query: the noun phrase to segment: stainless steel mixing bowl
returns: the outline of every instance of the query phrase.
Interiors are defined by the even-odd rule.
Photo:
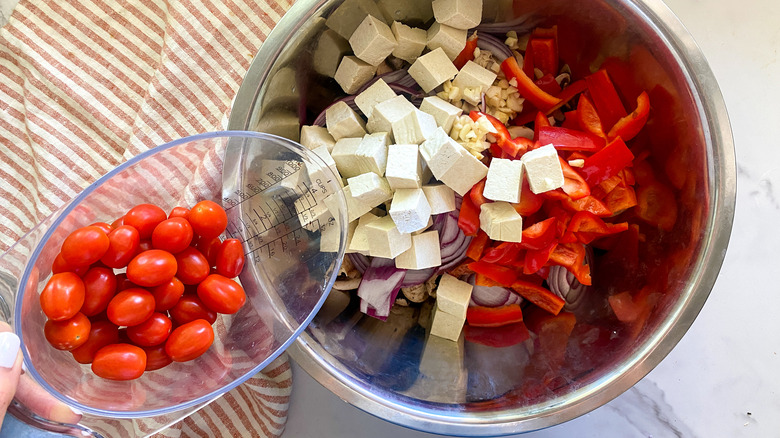
[[[576,77],[589,73],[607,59],[620,60],[625,81],[650,92],[653,111],[645,138],[657,173],[666,176],[674,187],[679,216],[671,232],[651,233],[639,248],[642,258],[635,267],[605,262],[595,266],[596,286],[586,307],[576,312],[577,322],[559,365],[541,361],[534,353],[534,340],[501,349],[470,342],[453,343],[426,336],[430,308],[396,307],[386,324],[360,314],[355,298],[334,290],[320,313],[292,349],[293,357],[307,372],[341,398],[363,410],[394,423],[425,431],[453,435],[498,435],[534,430],[564,422],[601,406],[634,385],[667,355],[689,328],[712,290],[727,248],[734,213],[736,181],[733,141],[724,102],[717,84],[700,50],[674,14],[659,0],[524,0],[520,1],[484,0],[484,22],[514,22],[521,31],[557,23],[562,46],[575,40],[581,51],[566,54]],[[308,123],[341,93],[335,81],[315,74],[312,55],[326,19],[342,1],[298,0],[271,33],[254,60],[239,91],[231,115],[229,128],[266,131],[297,139],[300,123]],[[610,311],[605,297],[624,290],[635,292],[645,286],[658,301],[645,325],[629,327],[618,323]],[[378,0],[388,15],[399,17],[410,6],[428,5],[425,1]]]

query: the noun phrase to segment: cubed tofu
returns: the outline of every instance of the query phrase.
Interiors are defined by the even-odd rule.
[[[384,19],[384,15],[374,0],[346,0],[330,14],[325,23],[327,27],[333,30],[345,39],[349,39],[368,14],[380,19]]]
[[[509,203],[500,201],[498,202],[488,203],[482,204],[479,217],[480,221],[480,228],[492,239],[497,241],[514,242],[521,242],[522,238],[522,217]]]
[[[516,203],[520,201],[523,173],[523,166],[521,160],[514,160],[498,158],[493,158],[490,164],[484,189],[483,194],[486,198],[495,201],[503,201],[512,203]]]
[[[416,107],[404,96],[399,95],[375,105],[368,119],[367,128],[370,133],[381,132],[392,132],[392,123],[401,119],[416,110]]]
[[[551,143],[547,145],[536,149],[524,154],[521,159],[531,191],[536,194],[542,193],[562,187],[564,183],[564,178],[559,156],[555,148]]]
[[[320,146],[320,147],[311,151],[314,153],[325,162],[325,164],[332,173],[332,175],[327,175],[316,163],[311,163],[306,166],[310,180],[315,183],[318,178],[324,181],[328,181],[334,178],[340,182],[342,181],[336,164],[328,150],[327,146]]]
[[[460,280],[449,274],[445,273],[441,278],[436,293],[436,303],[439,310],[465,319],[473,287],[471,284]]]
[[[347,179],[347,184],[351,190],[351,194],[358,202],[375,206],[382,204],[393,197],[393,191],[385,178],[379,176],[373,172],[369,172],[353,177]]]
[[[432,51],[436,49],[441,48],[444,52],[450,61],[454,60],[461,52],[465,48],[467,37],[467,30],[463,29],[459,29],[436,22],[435,21],[427,31],[427,47]]]
[[[411,236],[411,248],[395,258],[396,267],[400,269],[424,269],[441,266],[441,255],[438,231],[434,230]]]
[[[437,22],[456,28],[466,30],[478,26],[481,22],[483,10],[483,4],[482,0],[434,0],[432,3],[433,12]]]
[[[450,212],[456,210],[455,195],[453,190],[444,184],[438,183],[421,186],[431,208],[431,214],[433,215]]]
[[[310,150],[314,150],[325,145],[329,153],[335,144],[335,140],[325,127],[305,125],[301,127],[300,140],[300,144]]]
[[[397,21],[392,22],[391,30],[397,42],[397,45],[391,54],[396,57],[412,63],[421,55],[427,44],[427,30],[411,27]]]
[[[348,245],[347,252],[350,253],[359,253],[365,255],[369,255],[369,244],[366,229],[366,225],[379,218],[379,217],[369,212],[360,217],[354,224],[357,224]]]
[[[366,226],[366,231],[369,244],[369,255],[373,257],[380,257],[393,259],[411,247],[411,235],[407,233],[401,233],[393,220],[389,215],[370,222]]]
[[[360,163],[356,155],[362,141],[362,138],[343,138],[337,141],[331,153],[332,158],[336,164],[340,176],[346,178],[356,176],[362,173]]]
[[[357,57],[370,65],[377,66],[389,55],[393,52],[397,45],[396,40],[389,26],[381,19],[368,15],[363,20],[349,39],[349,43]]]
[[[425,228],[431,215],[431,210],[424,193],[421,188],[415,189],[400,189],[396,190],[392,198],[392,202],[388,213],[397,226],[399,231],[403,233],[411,233]]]
[[[387,161],[388,147],[391,141],[389,133],[385,132],[376,132],[364,136],[360,144],[356,153],[358,160],[359,169],[362,173],[369,172],[373,172],[381,176],[385,175]]]
[[[464,318],[441,311],[438,306],[434,306],[430,335],[435,336],[453,341],[457,341],[460,336],[465,320],[465,316]]]
[[[397,144],[419,144],[426,140],[438,128],[434,117],[415,108],[415,110],[406,114],[404,117],[391,123],[393,136]]]
[[[498,75],[489,70],[472,61],[468,61],[458,73],[452,83],[453,86],[462,90],[464,100],[473,105],[479,104],[481,100],[481,96],[488,88],[492,86]]]
[[[392,189],[413,188],[417,188],[421,187],[421,166],[418,146],[414,144],[398,144],[388,146],[387,166],[385,175],[389,184]]]
[[[465,196],[471,188],[481,180],[486,177],[488,171],[488,167],[466,150],[462,148],[460,151],[460,158],[452,168],[444,174],[440,180],[451,188],[461,196]]]
[[[407,23],[425,23],[433,18],[432,6],[430,1],[388,0],[378,0],[377,4],[384,14],[385,20],[389,23],[396,21]]]
[[[463,112],[462,109],[436,96],[430,96],[423,99],[420,110],[433,116],[438,126],[442,128],[446,132],[450,132],[454,122]]]
[[[438,86],[449,80],[453,79],[457,74],[458,70],[454,65],[451,58],[449,58],[443,49],[439,47],[419,57],[409,68],[409,73],[426,93],[431,91]]]
[[[465,148],[450,138],[441,128],[437,128],[433,135],[421,145],[420,152],[435,177],[448,186],[461,196],[465,195],[471,188],[475,184],[487,175],[488,169],[485,165],[468,152]]]
[[[354,56],[351,55],[343,57],[335,74],[334,78],[338,84],[342,87],[343,91],[348,94],[353,94],[356,92],[373,77],[376,71],[377,67],[367,63]]]
[[[345,102],[341,101],[334,104],[326,109],[326,125],[328,133],[337,141],[343,138],[356,138],[361,137],[366,134],[365,123],[361,117],[350,107]]]
[[[331,29],[326,29],[321,35],[313,54],[313,60],[312,64],[316,72],[327,77],[334,77],[340,63],[343,57],[351,52],[351,48],[347,40]]]
[[[350,187],[348,186],[343,187],[342,191],[344,195],[347,208],[348,223],[358,219],[365,214],[371,211],[374,206],[367,203],[363,203],[356,199],[352,196]]]
[[[340,243],[340,228],[337,224],[337,220],[327,220],[319,226],[319,236],[320,252],[338,252]]]
[[[425,227],[420,230],[416,231],[411,233],[412,235],[413,236],[421,234],[428,231],[427,230],[433,225],[433,217],[431,216],[428,221],[428,222]]]
[[[375,106],[380,103],[396,97],[396,94],[383,79],[379,78],[371,85],[363,91],[355,96],[355,103],[364,115],[369,118]]]

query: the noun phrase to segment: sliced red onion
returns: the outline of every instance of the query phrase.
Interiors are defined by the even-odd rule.
[[[370,261],[368,257],[362,254],[358,253],[348,253],[347,255],[355,268],[362,274],[366,271],[370,263]]]
[[[498,62],[502,62],[513,55],[511,51],[504,41],[486,32],[479,32],[478,34],[477,47],[482,50],[486,50],[492,53]]]
[[[499,307],[511,304],[520,304],[523,300],[521,296],[507,288],[497,286],[493,287],[481,286],[475,285],[475,276],[471,275],[467,281],[473,285],[472,293],[469,305],[472,306],[495,307]]]
[[[480,38],[483,32],[484,33],[498,34],[503,35],[510,31],[516,31],[518,35],[529,31],[538,25],[538,20],[531,20],[532,14],[529,13],[516,18],[510,21],[489,23],[483,23],[476,27],[476,30],[480,32]]]
[[[580,283],[576,278],[574,274],[570,272],[563,266],[552,266],[549,270],[547,281],[550,290],[565,301],[564,309],[572,311],[581,305],[589,287]],[[585,264],[593,267],[592,261],[594,257],[592,249],[586,246]]]
[[[355,94],[358,94],[364,91],[380,79],[381,79],[388,84],[395,83],[402,79],[406,76],[409,76],[407,71],[404,69],[399,69],[401,70],[396,70],[376,76],[370,80],[356,91]]]
[[[406,271],[405,275],[402,282],[401,287],[409,287],[418,285],[423,283],[436,273],[436,268],[425,268],[427,269],[414,270],[410,269]]]
[[[389,307],[395,299],[390,298],[394,293],[396,294],[400,289],[406,270],[396,268],[394,260],[377,257],[373,257],[370,265],[363,275],[362,279],[358,288],[358,296],[371,307],[375,308],[378,316],[386,316],[389,312]]]
[[[355,97],[354,95],[351,95],[335,101],[334,103],[324,109],[317,117],[312,123],[312,125],[317,126],[326,126],[326,113],[327,109],[336,104],[340,102],[344,102],[354,110],[359,112],[359,109],[354,101]]]

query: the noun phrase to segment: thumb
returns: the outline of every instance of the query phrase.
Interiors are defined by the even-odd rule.
[[[2,427],[3,418],[8,407],[15,395],[21,371],[22,357],[20,350],[20,341],[17,335],[9,331],[4,331],[9,329],[7,325],[3,324],[0,327],[0,427]]]

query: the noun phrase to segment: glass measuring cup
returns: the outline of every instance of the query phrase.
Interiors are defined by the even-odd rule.
[[[319,157],[290,140],[266,134],[243,132],[218,132],[194,136],[162,145],[132,159],[108,173],[36,227],[0,259],[0,314],[21,338],[24,363],[33,379],[57,398],[84,413],[115,418],[134,418],[167,414],[208,402],[251,377],[284,351],[317,312],[331,288],[344,253],[346,237],[346,211],[339,180]],[[44,319],[38,296],[51,274],[51,265],[66,235],[76,229],[98,221],[111,222],[139,203],[153,203],[168,211],[176,205],[190,206],[206,198],[224,205],[230,219],[225,237],[241,239],[248,259],[240,279],[247,293],[247,304],[235,315],[222,315],[215,324],[215,343],[203,356],[191,362],[175,363],[131,381],[119,382],[97,378],[86,365],[78,364],[69,353],[56,350],[45,341],[43,330]]]

